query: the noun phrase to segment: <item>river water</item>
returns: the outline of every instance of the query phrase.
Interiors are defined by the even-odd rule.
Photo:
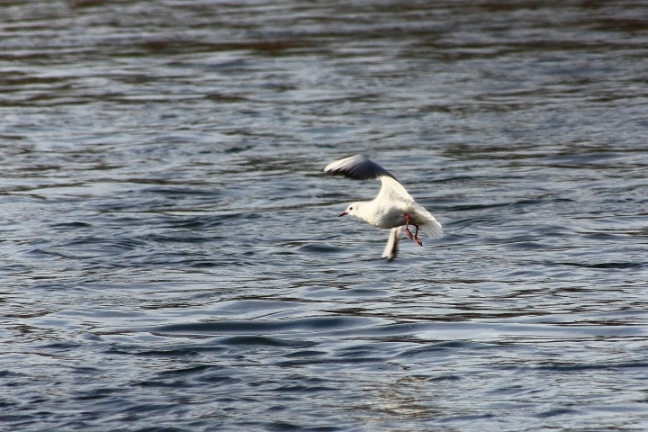
[[[3,430],[158,431],[490,431],[648,430],[648,7],[644,2],[334,1],[15,1],[0,4],[0,426]],[[353,218],[336,218],[350,201],[373,198],[381,185],[321,174],[326,163],[361,152],[390,170],[446,228],[442,240],[423,239],[423,248],[404,238],[398,258],[389,264],[380,258],[388,233]]]

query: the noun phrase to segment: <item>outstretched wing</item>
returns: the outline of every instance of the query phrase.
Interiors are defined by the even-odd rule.
[[[355,155],[330,163],[322,171],[336,174],[340,174],[352,179],[361,180],[380,179],[382,183],[382,187],[377,198],[378,200],[395,201],[410,201],[414,204],[414,200],[405,189],[398,181],[395,176],[378,164],[372,161],[363,155]]]
[[[396,180],[396,178],[388,171],[376,163],[372,161],[363,155],[355,155],[330,163],[322,171],[336,174],[340,174],[352,179],[361,180],[367,180],[387,177]]]
[[[406,190],[395,178],[387,176],[381,176],[380,179],[382,183],[381,189],[376,199],[376,200],[381,201],[405,201],[410,204],[414,204],[414,200],[411,196]]]

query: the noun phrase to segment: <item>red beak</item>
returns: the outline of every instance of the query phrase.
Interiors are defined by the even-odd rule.
[[[345,211],[341,213],[337,216],[340,217],[344,216],[348,214],[349,213]]]

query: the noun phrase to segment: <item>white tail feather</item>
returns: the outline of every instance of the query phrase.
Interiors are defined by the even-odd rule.
[[[437,239],[443,236],[443,229],[441,224],[436,220],[434,216],[421,206],[417,204],[417,216],[424,221],[419,223],[419,228],[428,236],[433,239]]]
[[[419,222],[419,226],[428,237],[433,238],[441,238],[443,235],[443,228],[439,222],[434,218],[431,213],[420,206],[418,206],[417,211],[419,217],[424,220],[420,224]]]
[[[443,229],[440,223],[434,219],[433,220],[429,220],[424,224],[419,225],[420,229],[428,236],[433,239],[437,239],[443,237]]]

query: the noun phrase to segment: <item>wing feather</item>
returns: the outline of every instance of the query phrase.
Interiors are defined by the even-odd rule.
[[[410,194],[406,190],[395,178],[387,176],[381,176],[380,179],[382,183],[382,187],[376,199],[377,200],[383,200],[383,199],[387,201],[394,200],[394,198],[405,200],[414,203],[414,200]]]
[[[368,180],[381,178],[386,176],[395,180],[395,177],[388,171],[376,163],[372,161],[363,155],[356,155],[335,161],[327,165],[322,171],[334,174],[340,174],[352,179],[361,180]]]

